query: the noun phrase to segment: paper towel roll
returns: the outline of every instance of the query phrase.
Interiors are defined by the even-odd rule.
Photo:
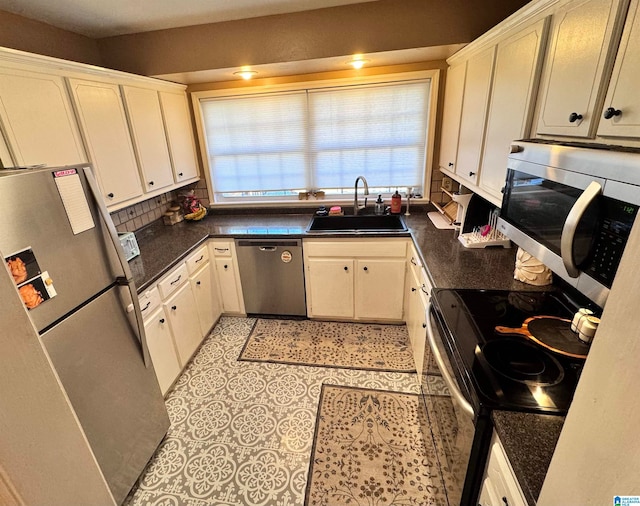
[[[521,248],[518,248],[515,265],[514,275],[514,279],[518,280],[525,283],[537,286],[543,286],[551,284],[552,280],[552,271],[544,265],[544,264]]]

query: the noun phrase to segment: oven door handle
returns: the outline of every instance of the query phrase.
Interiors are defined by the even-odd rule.
[[[457,402],[464,412],[473,418],[475,418],[475,414],[472,406],[463,395],[459,389],[455,381],[450,374],[444,363],[444,361],[437,346],[433,332],[431,316],[432,303],[430,301],[426,311],[427,335],[429,344],[438,367],[452,396]]]
[[[570,277],[575,278],[579,276],[580,272],[574,261],[573,248],[574,241],[577,228],[583,216],[590,205],[602,192],[602,187],[597,181],[592,181],[587,187],[576,201],[569,213],[563,227],[561,238],[561,256],[565,269]]]

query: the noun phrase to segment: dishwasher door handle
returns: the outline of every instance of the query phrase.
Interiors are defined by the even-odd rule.
[[[264,251],[269,252],[276,251],[277,247],[275,246],[260,246],[259,249],[260,251]]]

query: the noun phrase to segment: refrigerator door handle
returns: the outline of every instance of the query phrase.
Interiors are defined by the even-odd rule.
[[[141,310],[132,274],[127,261],[115,228],[100,192],[99,187],[92,170],[89,166],[82,169],[93,197],[102,219],[108,231],[122,269],[124,276],[116,279],[118,285],[125,286],[128,288],[134,310],[136,325],[135,331],[140,344],[145,366],[149,368],[152,364],[148,348]],[[125,311],[128,309],[123,307]]]

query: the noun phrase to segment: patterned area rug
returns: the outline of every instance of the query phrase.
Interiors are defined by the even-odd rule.
[[[415,372],[415,364],[410,350],[406,325],[383,325],[302,320],[258,319],[241,353],[239,360],[341,368],[393,372]]]
[[[420,428],[420,417],[425,416],[419,406],[419,396],[411,394],[347,387],[323,385],[317,421],[305,500],[305,506],[329,506],[347,504],[358,506],[443,505],[447,503],[440,476],[433,442],[425,444]]]

